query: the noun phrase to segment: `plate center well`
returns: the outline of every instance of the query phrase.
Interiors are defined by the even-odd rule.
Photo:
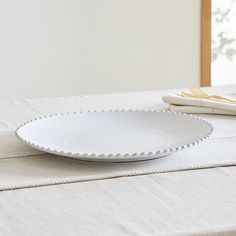
[[[107,130],[97,133],[91,130],[91,131],[87,130],[86,132],[80,131],[74,133],[68,136],[61,140],[63,148],[71,152],[76,153],[103,153],[108,154],[110,153],[115,154],[119,153],[123,154],[126,153],[145,152],[156,151],[168,145],[170,140],[167,136],[161,133],[150,130],[129,130],[129,132],[122,132],[122,130],[113,130],[111,131]]]

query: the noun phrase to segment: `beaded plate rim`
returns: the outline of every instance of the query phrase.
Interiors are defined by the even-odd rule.
[[[21,124],[15,131],[15,136],[22,142],[38,150],[49,153],[81,160],[94,161],[108,161],[115,162],[128,161],[132,161],[149,160],[168,155],[174,152],[192,147],[202,142],[211,136],[214,130],[213,125],[208,121],[195,115],[177,112],[162,110],[156,110],[134,109],[127,109],[129,110],[123,109],[121,110],[117,109],[113,110],[90,110],[86,111],[66,112],[47,115],[32,119]],[[209,127],[209,132],[193,141],[181,146],[173,146],[175,147],[161,149],[153,152],[143,152],[127,153],[123,154],[119,153],[113,154],[107,154],[85,153],[81,153],[65,152],[62,150],[52,149],[48,147],[41,146],[31,141],[26,139],[19,134],[20,129],[33,122],[36,122],[43,119],[47,119],[51,117],[60,116],[70,115],[74,114],[95,113],[99,112],[147,112],[166,113],[174,115],[188,116],[191,119],[196,119],[207,124]]]

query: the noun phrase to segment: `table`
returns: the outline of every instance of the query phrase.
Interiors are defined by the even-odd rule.
[[[96,235],[100,236],[110,235],[114,236],[127,235],[143,236],[152,235],[236,235],[236,167],[219,167],[217,168],[175,172],[149,175],[119,178],[77,183],[7,191],[0,192],[0,235],[81,235],[85,236]],[[63,98],[32,99],[16,100],[0,100],[0,133],[11,131],[22,122],[32,118],[32,114],[38,115],[71,110],[75,102],[78,104],[78,109],[92,109],[99,104],[99,108],[103,109],[107,107],[121,109],[137,108],[154,109],[161,104],[161,96],[167,92],[175,91],[147,91],[130,93],[84,96],[75,96]],[[236,85],[206,89],[207,91],[236,93]],[[231,132],[230,125],[235,125],[236,117],[230,117],[221,135],[225,132]],[[23,111],[20,117],[16,116],[16,111]],[[215,116],[215,119],[220,119],[220,116]]]

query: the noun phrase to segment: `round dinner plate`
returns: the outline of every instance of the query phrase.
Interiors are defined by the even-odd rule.
[[[27,122],[21,125],[16,131],[16,137],[21,141],[37,149],[50,153],[82,160],[93,161],[99,161],[120,162],[146,160],[161,157],[194,145],[209,137],[213,130],[212,125],[207,121],[195,116],[171,112],[153,111],[138,110],[134,111],[132,110],[124,111],[106,111],[80,112],[57,114],[38,118]]]

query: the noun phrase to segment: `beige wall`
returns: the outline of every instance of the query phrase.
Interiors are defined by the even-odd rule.
[[[34,97],[116,92],[193,86],[199,84],[200,34],[200,0],[20,0],[0,0],[0,97]]]

